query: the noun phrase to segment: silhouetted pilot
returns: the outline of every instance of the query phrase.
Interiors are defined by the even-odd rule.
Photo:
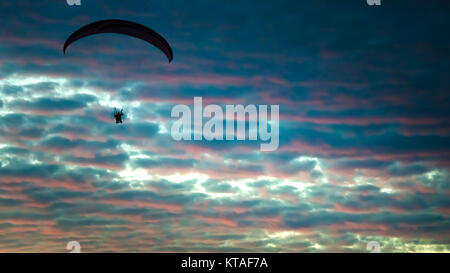
[[[122,119],[124,115],[123,110],[122,108],[119,112],[115,107],[114,109],[114,117],[116,121],[116,124],[121,123],[123,123],[123,120]]]

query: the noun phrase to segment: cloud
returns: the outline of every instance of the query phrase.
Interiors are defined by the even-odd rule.
[[[84,97],[79,98],[79,100],[71,99],[44,98],[40,98],[33,101],[26,101],[22,100],[16,101],[10,105],[12,108],[16,107],[23,110],[28,111],[56,112],[61,111],[71,111],[75,110],[80,109],[86,106],[86,102],[91,101],[93,97],[89,96],[88,98]]]
[[[1,90],[4,95],[19,95],[22,91],[23,93],[23,87],[19,86],[9,85],[4,85]]]
[[[388,170],[391,175],[396,176],[406,176],[425,173],[426,172],[430,170],[430,168],[423,164],[417,163],[407,165],[403,165],[398,163],[394,163],[394,164],[388,167]]]
[[[382,17],[364,4],[355,4],[350,1],[260,1],[256,4],[227,1],[135,1],[126,5],[121,1],[91,1],[80,10],[71,8],[63,1],[3,2],[0,14],[9,24],[1,34],[0,80],[0,252],[64,251],[64,240],[80,240],[84,252],[146,252],[150,251],[243,252],[365,252],[367,242],[375,240],[383,244],[383,252],[413,251],[426,252],[449,250],[449,117],[448,68],[450,39],[437,30],[448,28],[448,13],[442,1],[427,3],[426,10],[420,1],[388,2]],[[280,148],[272,153],[260,153],[258,142],[238,141],[218,141],[176,142],[170,136],[170,111],[175,104],[192,104],[194,96],[202,96],[205,104],[253,104],[280,105]],[[61,42],[79,26],[94,21],[99,13],[106,17],[129,17],[164,34],[174,50],[174,61],[169,65],[159,51],[136,39],[111,35],[80,40],[65,56],[61,50]],[[123,124],[115,124],[111,114],[114,107],[124,108],[127,116]],[[12,17],[20,12],[21,20]]]
[[[138,159],[133,162],[137,167],[146,168],[168,167],[168,168],[172,167],[176,168],[181,167],[189,168],[193,167],[196,162],[195,160],[188,160],[172,158],[161,158],[157,159]]]
[[[201,184],[208,192],[220,193],[224,193],[231,192],[238,190],[239,189],[235,188],[229,184],[227,183],[222,183],[218,181],[210,180],[209,180]]]
[[[64,160],[75,165],[80,165],[95,166],[105,168],[118,168],[122,167],[129,158],[127,154],[121,153],[122,154],[111,155],[107,155],[95,154],[93,158],[86,158],[70,156],[65,157]]]

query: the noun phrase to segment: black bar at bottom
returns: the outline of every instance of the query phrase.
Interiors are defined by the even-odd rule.
[[[0,254],[0,263],[4,266],[10,265],[16,270],[23,266],[29,266],[33,269],[42,268],[59,270],[64,269],[74,269],[78,272],[90,272],[95,269],[104,272],[110,270],[128,272],[136,272],[132,269],[139,269],[139,272],[232,272],[305,272],[328,270],[341,270],[362,272],[366,269],[376,269],[383,270],[388,268],[392,270],[397,268],[403,271],[416,269],[422,266],[435,266],[442,269],[446,268],[446,254],[388,254],[384,253],[350,254],[301,254],[261,253],[222,253],[218,254],[206,253],[140,254],[92,254],[82,253],[80,254]]]

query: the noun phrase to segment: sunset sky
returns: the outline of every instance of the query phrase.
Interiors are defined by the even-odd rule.
[[[365,252],[369,241],[379,241],[382,252],[450,252],[450,35],[450,1],[382,1],[382,6],[368,6],[365,0],[328,0],[306,1],[269,0],[252,1],[164,0],[155,1],[81,0],[81,6],[68,6],[65,0],[7,0],[0,2],[0,193],[0,252],[65,252],[68,241],[79,241],[83,252]],[[171,136],[171,108],[177,104],[192,105],[194,96],[202,96],[204,104],[280,105],[279,149],[272,152],[260,152],[260,141],[174,141]],[[147,26],[164,36],[173,48],[174,58],[172,63],[156,48],[140,40],[122,35],[107,34],[88,37],[74,43],[64,56],[62,50],[65,39],[79,27],[95,21],[114,18],[133,21]],[[124,108],[127,115],[124,124],[116,125],[111,115],[114,107]]]

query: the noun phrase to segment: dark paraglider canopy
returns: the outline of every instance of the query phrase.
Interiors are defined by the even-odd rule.
[[[131,36],[145,41],[153,45],[162,51],[167,57],[170,63],[173,58],[173,53],[169,44],[160,34],[143,25],[129,21],[113,19],[114,20],[104,20],[95,22],[82,27],[69,36],[64,45],[63,51],[64,55],[68,46],[78,40],[91,35],[109,33],[121,34]]]
[[[113,115],[116,121],[116,124],[121,123],[123,123],[123,119],[124,115],[123,110],[122,108],[119,112],[119,110],[115,108],[114,109]]]

